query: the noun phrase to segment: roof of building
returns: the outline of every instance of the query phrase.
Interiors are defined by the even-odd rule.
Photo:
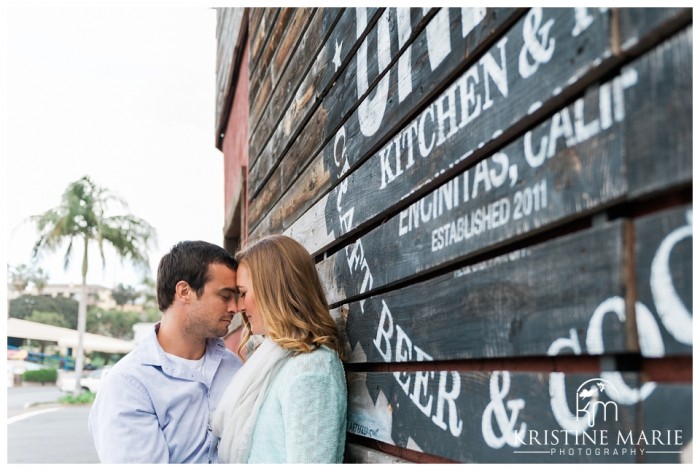
[[[57,342],[59,346],[66,347],[77,348],[78,340],[78,331],[71,329],[38,323],[15,318],[8,318],[7,331],[7,336],[17,338]],[[83,343],[85,351],[93,351],[109,353],[127,353],[134,349],[136,345],[133,342],[89,333],[84,333]]]

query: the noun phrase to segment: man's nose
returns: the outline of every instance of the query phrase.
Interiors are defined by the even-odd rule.
[[[237,300],[234,296],[230,301],[228,305],[228,311],[234,313],[238,312],[238,305]]]

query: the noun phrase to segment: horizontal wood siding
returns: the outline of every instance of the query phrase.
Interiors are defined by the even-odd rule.
[[[251,103],[248,209],[250,241],[271,233],[285,233],[300,241],[314,257],[345,347],[349,397],[347,462],[607,463],[680,463],[691,459],[692,427],[692,84],[692,10],[687,8],[324,8],[300,10],[267,8],[249,10]]]

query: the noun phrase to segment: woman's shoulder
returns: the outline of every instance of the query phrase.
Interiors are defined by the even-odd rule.
[[[310,352],[298,354],[290,357],[284,368],[291,373],[301,374],[306,372],[324,374],[331,371],[342,370],[342,363],[336,351],[324,346],[322,346]]]

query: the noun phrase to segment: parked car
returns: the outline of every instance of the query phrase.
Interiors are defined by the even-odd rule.
[[[80,383],[82,391],[88,391],[93,393],[97,393],[102,379],[109,371],[110,367],[106,366],[89,372],[86,376],[81,379]],[[74,374],[64,372],[57,381],[57,385],[61,391],[72,393],[75,387],[75,379]]]

